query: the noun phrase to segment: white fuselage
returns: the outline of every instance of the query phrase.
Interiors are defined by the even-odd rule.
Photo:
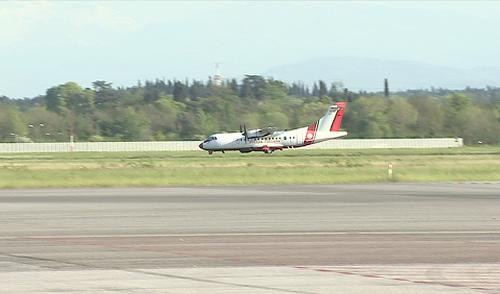
[[[284,149],[285,148],[295,148],[304,146],[346,136],[347,132],[343,131],[335,132],[322,132],[318,131],[314,133],[313,138],[309,135],[308,139],[308,127],[301,128],[287,131],[281,131],[275,132],[267,136],[259,138],[251,138],[245,139],[245,136],[238,132],[234,133],[223,133],[215,134],[209,137],[214,139],[206,141],[200,144],[200,148],[210,151],[221,151],[238,150],[243,152],[258,151],[264,151],[264,152]]]

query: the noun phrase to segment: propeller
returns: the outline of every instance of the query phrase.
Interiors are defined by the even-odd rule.
[[[244,124],[243,127],[244,127],[244,131],[243,134],[245,138],[245,141],[249,140],[248,139],[248,135],[246,127],[246,124]]]

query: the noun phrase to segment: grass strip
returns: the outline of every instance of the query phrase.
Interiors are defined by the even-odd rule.
[[[0,154],[0,188],[81,187],[169,186],[243,185],[270,184],[325,184],[348,183],[389,182],[496,181],[500,181],[500,147],[483,146],[445,149],[382,149],[360,150],[288,150],[270,155],[259,153],[243,154],[237,153],[215,154],[210,156],[201,151],[185,152],[82,153]],[[389,162],[394,164],[393,177],[388,178],[387,167]]]

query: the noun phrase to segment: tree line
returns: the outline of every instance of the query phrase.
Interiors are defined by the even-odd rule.
[[[382,92],[351,92],[339,83],[316,82],[310,87],[300,82],[288,83],[255,75],[248,75],[240,81],[235,79],[227,80],[221,85],[217,85],[210,79],[203,81],[158,80],[141,82],[129,87],[113,87],[112,83],[105,81],[95,81],[90,88],[85,88],[72,81],[52,87],[43,95],[29,99],[12,99],[0,95],[0,142],[63,142],[73,135],[76,141],[142,141],[165,140],[200,140],[212,133],[237,130],[243,124],[250,128],[271,126],[286,129],[309,125],[323,115],[329,105],[336,101],[349,101],[343,126],[350,133],[349,138],[412,138],[435,137],[463,137],[466,144],[484,143],[491,144],[500,144],[500,88],[489,87],[478,89],[468,88],[461,90],[435,89],[394,92],[387,96]]]

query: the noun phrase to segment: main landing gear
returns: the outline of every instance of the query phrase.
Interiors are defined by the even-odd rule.
[[[267,154],[272,154],[274,151],[279,150],[283,150],[283,148],[281,147],[270,147],[266,145],[262,147],[261,151],[262,151]]]
[[[213,150],[209,150],[208,153],[210,155],[211,155],[215,152]],[[223,150],[220,151],[225,154],[225,151]]]
[[[272,150],[266,145],[262,147],[262,151],[267,154],[269,154],[271,152],[272,154]]]

